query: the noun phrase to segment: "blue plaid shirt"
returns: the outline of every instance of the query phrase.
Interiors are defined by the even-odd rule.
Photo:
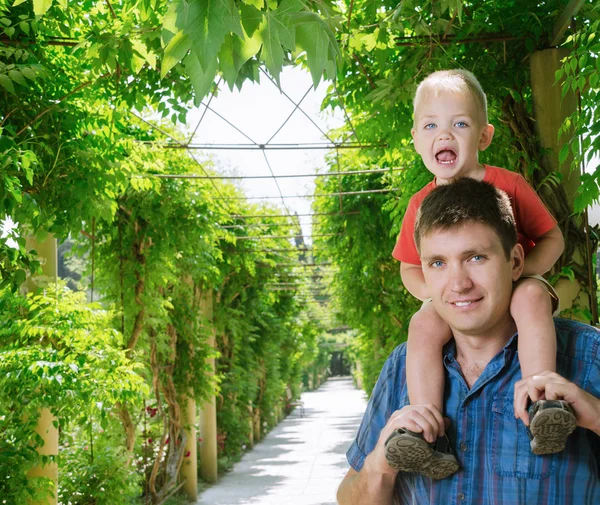
[[[600,505],[600,438],[591,431],[579,428],[569,437],[565,451],[556,454],[539,457],[531,453],[525,425],[514,418],[513,399],[514,383],[522,378],[517,353],[517,339],[516,334],[490,362],[471,389],[467,387],[455,357],[454,342],[449,343],[444,350],[444,364],[446,369],[445,410],[453,425],[448,433],[462,468],[448,479],[433,481],[417,474],[399,473],[396,482],[396,497],[401,504],[486,505]],[[406,347],[403,343],[395,349],[385,363],[368,405],[356,438],[347,453],[348,462],[357,471],[361,470],[366,456],[374,449],[381,431],[391,414],[409,403],[405,372]],[[592,327],[567,320],[555,320],[558,347],[557,372],[596,397],[600,397],[600,361],[599,357],[600,331]]]

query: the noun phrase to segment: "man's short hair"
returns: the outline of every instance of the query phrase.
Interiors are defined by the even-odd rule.
[[[510,259],[511,252],[518,240],[514,216],[508,195],[503,191],[486,182],[480,181],[467,177],[463,177],[449,184],[439,186],[432,191],[423,201],[418,212],[415,226],[414,241],[420,253],[420,239],[432,232],[440,230],[444,231],[472,222],[484,224],[492,228],[500,239],[506,258]]]
[[[426,77],[418,86],[413,100],[413,107],[415,116],[418,106],[425,97],[430,94],[437,96],[441,93],[458,93],[472,98],[476,103],[482,114],[481,118],[486,125],[488,123],[487,102],[486,96],[481,85],[473,73],[463,69],[452,69],[434,72]]]

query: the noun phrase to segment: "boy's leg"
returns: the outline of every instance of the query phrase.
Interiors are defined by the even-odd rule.
[[[409,397],[411,405],[421,405],[432,404],[436,406],[439,411],[443,413],[444,371],[442,356],[443,346],[451,339],[451,331],[449,326],[437,313],[432,302],[426,302],[416,314],[412,317],[409,328],[407,346],[406,372]]]
[[[518,349],[520,366],[523,378],[545,371],[556,371],[556,333],[553,318],[553,298],[547,285],[542,281],[535,278],[523,278],[515,284],[511,301],[510,311],[518,329]],[[562,450],[567,437],[575,426],[575,419],[566,406],[555,417],[555,422],[549,422],[550,418],[544,411],[544,404],[537,401],[543,399],[531,396],[532,406],[531,412],[538,416],[531,419],[527,408],[529,397],[514,397],[515,416],[522,420],[531,430],[533,436],[532,449],[536,454],[543,454]],[[530,390],[529,395],[536,394]]]
[[[413,317],[409,326],[406,363],[407,383],[411,405],[435,405],[439,411],[443,413],[443,397],[445,377],[441,350],[451,337],[451,330],[444,320],[437,314],[432,303],[425,302],[421,308]],[[386,458],[390,466],[401,471],[416,472],[433,479],[442,479],[456,472],[460,467],[444,434],[445,426],[441,426],[435,440],[425,440],[422,434],[402,429],[393,433],[386,442]]]

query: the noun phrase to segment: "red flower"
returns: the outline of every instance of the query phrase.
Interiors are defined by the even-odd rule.
[[[186,458],[190,456],[191,452],[189,451],[187,451],[184,456],[185,458],[186,456]]]
[[[202,438],[198,438],[198,442],[200,443],[204,440]]]

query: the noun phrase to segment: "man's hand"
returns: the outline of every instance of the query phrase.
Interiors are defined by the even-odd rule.
[[[547,371],[528,377],[517,382],[514,389],[515,416],[529,426],[529,418],[526,408],[528,396],[534,401],[540,399],[554,400],[559,399],[567,401],[573,409],[579,427],[591,430],[600,435],[600,400],[580,388],[556,373]]]
[[[388,464],[385,458],[385,443],[392,433],[397,429],[404,428],[417,433],[422,433],[426,441],[432,443],[445,434],[445,426],[444,419],[440,411],[432,404],[424,405],[408,405],[399,410],[394,412],[390,417],[386,425],[382,430],[376,446],[365,462],[369,466],[369,470],[384,473],[397,473],[397,470],[392,469]]]
[[[422,433],[427,441],[433,442],[445,432],[444,420],[438,409],[431,405],[406,406],[400,410],[394,412],[381,432],[377,443],[373,451],[368,455],[360,472],[350,469],[344,478],[337,492],[337,500],[340,505],[391,505],[395,478],[398,471],[389,466],[385,457],[385,442],[396,429],[404,428],[414,432]]]

